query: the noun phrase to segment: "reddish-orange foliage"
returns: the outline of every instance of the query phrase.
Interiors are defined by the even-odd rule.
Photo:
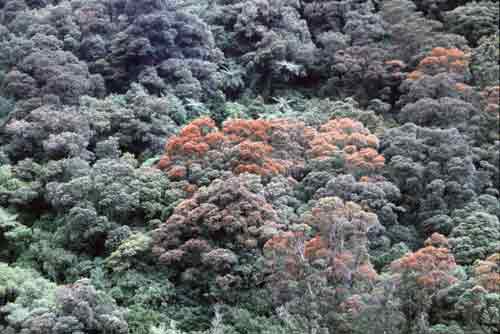
[[[489,104],[496,104],[496,105],[500,104],[500,86],[495,86],[491,87],[487,87],[482,94],[482,96],[486,99]]]
[[[346,251],[338,254],[331,260],[332,264],[329,270],[329,277],[338,282],[342,282],[352,284],[353,282],[362,283],[360,282],[369,283],[375,281],[378,277],[378,275],[367,258],[360,258],[359,254],[355,254],[350,251]]]
[[[311,210],[303,216],[304,222],[317,230],[325,242],[327,247],[337,254],[343,253],[347,251],[354,253],[366,253],[367,233],[369,228],[373,227],[379,224],[376,214],[363,211],[360,206],[352,202],[345,202],[336,197],[326,197],[319,200]]]
[[[371,264],[372,263],[365,263],[360,265],[356,274],[358,277],[364,281],[374,281],[378,276],[377,272],[376,271]]]
[[[324,241],[324,240],[321,236],[317,236],[312,239],[306,242],[305,247],[305,256],[310,259],[319,258],[324,258],[328,256],[328,243]]]
[[[484,261],[478,261],[474,269],[476,281],[480,286],[484,287],[487,291],[493,292],[500,293],[500,253],[497,253],[490,256]]]
[[[311,158],[316,159],[323,159],[335,155],[339,155],[343,156],[348,170],[360,170],[366,172],[376,171],[380,169],[384,166],[385,161],[384,157],[377,152],[379,141],[377,137],[364,127],[362,123],[348,118],[341,118],[332,120],[321,126],[317,135],[312,140],[310,144],[311,148],[308,153]]]
[[[264,253],[274,268],[278,262],[285,266],[278,268],[280,274],[287,274],[298,279],[304,272],[304,266],[316,260],[321,259],[326,260],[329,265],[325,270],[324,274],[332,280],[351,284],[353,281],[358,282],[372,282],[376,280],[378,275],[367,257],[361,257],[359,253],[354,253],[347,250],[341,253],[334,253],[322,236],[318,236],[306,241],[303,233],[289,232],[283,232],[269,240],[264,246]]]
[[[163,156],[159,161],[156,166],[158,168],[162,170],[163,170],[167,169],[170,165],[170,160],[167,156]]]
[[[432,50],[429,55],[420,61],[415,71],[408,74],[407,79],[414,80],[421,78],[424,74],[433,75],[442,72],[448,72],[452,73],[463,74],[466,72],[469,65],[469,55],[456,48],[451,48],[449,49],[441,47],[437,47]]]
[[[215,123],[210,118],[201,118],[196,120],[195,120],[181,130],[180,134],[170,139],[166,146],[166,150],[171,157],[176,154],[191,155],[195,155],[200,156],[207,152],[210,147],[207,143],[206,138],[205,138],[209,133],[217,131]]]
[[[357,169],[365,171],[373,171],[382,169],[385,163],[385,158],[381,155],[374,149],[370,148],[363,148],[365,149],[357,150],[346,157],[346,164],[347,168],[353,170]]]
[[[453,256],[447,248],[437,248],[433,246],[428,246],[413,253],[411,253],[395,261],[391,264],[392,272],[401,273],[405,272],[414,274],[416,277],[416,282],[420,287],[432,290],[436,290],[450,285],[456,281],[456,278],[450,272],[456,268],[456,264]]]
[[[361,123],[348,118],[334,119],[323,125],[318,131],[301,122],[285,119],[263,120],[252,120],[234,119],[226,121],[220,130],[211,119],[203,118],[194,121],[181,130],[179,135],[173,137],[167,142],[165,154],[160,160],[156,167],[166,171],[172,179],[181,179],[187,175],[192,164],[197,164],[204,168],[212,166],[216,169],[229,170],[237,174],[248,172],[261,175],[292,174],[304,167],[308,159],[327,159],[334,156],[342,156],[346,169],[370,172],[380,169],[384,164],[384,158],[376,152],[380,141]]]
[[[305,234],[288,232],[276,236],[265,245],[265,254],[274,264],[277,257],[286,264],[286,270],[295,277],[295,273],[303,272],[297,269],[306,264],[320,259],[329,265],[324,274],[331,280],[350,284],[354,282],[361,283],[373,282],[378,277],[370,262],[367,251],[367,234],[368,228],[379,223],[375,215],[364,211],[357,204],[350,202],[344,203],[341,199],[334,197],[327,197],[320,200],[309,213],[304,215],[303,220],[318,232],[315,237],[305,241]]]
[[[226,121],[223,125],[222,129],[218,129],[213,121],[207,118],[203,118],[194,121],[182,129],[181,133],[168,141],[165,154],[156,166],[165,170],[174,178],[182,177],[180,166],[185,166],[195,162],[205,166],[209,165],[215,160],[214,155],[223,159],[236,174],[247,172],[263,175],[286,174],[291,167],[304,164],[304,154],[294,154],[296,149],[289,146],[301,147],[307,143],[307,138],[314,130],[306,127],[304,123],[286,120],[254,120],[234,119]],[[283,137],[287,137],[283,145]]]
[[[172,179],[182,179],[186,176],[187,172],[186,168],[182,166],[173,166],[168,172],[168,176]]]
[[[387,181],[385,177],[381,175],[373,175],[371,176],[362,176],[359,181],[361,182],[370,183],[385,182]]]
[[[422,71],[418,70],[414,70],[407,75],[407,79],[414,81],[419,79],[423,77],[424,75],[424,73]]]
[[[303,255],[305,259],[311,260],[328,256],[328,245],[321,236],[317,236],[309,240],[305,240],[305,235],[301,232],[283,232],[268,240],[264,246],[264,254],[269,257],[272,257],[277,255],[281,256],[285,255],[292,256],[298,256]],[[302,254],[295,254],[299,251],[304,253]]]
[[[484,101],[485,108],[483,109],[486,111],[490,114],[495,116],[496,118],[500,118],[500,86],[495,86],[493,87],[489,87],[485,88],[481,95]]]
[[[309,260],[304,257],[303,249],[304,251],[304,234],[300,232],[292,232],[283,232],[274,236],[266,242],[263,248],[265,256],[270,260],[269,264],[271,265],[272,269],[283,274],[291,275],[294,277],[298,277],[303,273],[301,263],[301,262]],[[278,268],[275,267],[280,264],[284,267]]]
[[[274,253],[283,254],[290,254],[292,251],[292,245],[296,240],[296,239],[300,237],[297,233],[291,232],[284,232],[274,236],[266,242],[263,248],[264,250],[264,254],[269,255],[273,255]]]
[[[232,141],[237,142],[241,142],[245,140],[249,140],[262,142],[266,142],[269,138],[269,132],[272,126],[272,122],[267,120],[255,120],[235,119],[226,121],[223,125],[223,131],[224,135],[228,137]]]
[[[247,172],[263,175],[287,174],[290,168],[295,164],[303,165],[303,157],[291,155],[286,152],[274,142],[275,133],[281,130],[283,126],[287,126],[291,132],[294,128],[304,128],[305,124],[298,122],[293,122],[286,120],[231,120],[224,123],[223,132],[236,155],[232,164],[232,169],[236,174]]]

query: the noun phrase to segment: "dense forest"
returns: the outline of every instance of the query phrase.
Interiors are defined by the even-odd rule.
[[[0,334],[500,334],[500,53],[499,0],[0,0]]]

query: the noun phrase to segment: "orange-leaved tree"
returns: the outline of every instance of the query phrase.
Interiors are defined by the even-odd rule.
[[[457,267],[453,256],[449,249],[441,247],[427,246],[417,251],[409,254],[395,261],[391,265],[391,270],[395,273],[412,277],[419,288],[433,293],[454,283],[456,279],[451,272]]]
[[[427,246],[415,252],[410,253],[397,260],[393,261],[391,265],[391,270],[393,274],[393,281],[397,287],[397,294],[401,303],[401,308],[406,320],[406,332],[411,333],[419,328],[423,323],[427,323],[428,312],[432,305],[433,297],[440,291],[454,284],[457,280],[454,275],[454,271],[457,267],[454,257],[450,250],[446,247],[448,243],[445,237],[441,235],[435,234],[426,242]]]
[[[471,328],[479,328],[485,333],[500,333],[500,316],[499,312],[500,308],[500,253],[494,253],[485,260],[477,262],[474,267],[474,286],[463,293],[456,304],[456,308]]]
[[[187,179],[194,184],[204,184],[199,180],[206,176],[204,183],[209,185],[210,180],[221,177],[221,173],[226,172],[239,174],[247,172],[264,176],[270,176],[280,174],[299,178],[306,169],[312,169],[322,162],[330,160],[340,161],[338,166],[341,171],[362,174],[378,172],[384,166],[384,157],[377,152],[379,139],[360,123],[348,118],[332,119],[317,130],[301,122],[287,119],[260,120],[231,119],[225,122],[219,129],[210,118],[202,118],[192,122],[183,129],[180,134],[171,138],[166,145],[165,154],[158,163],[158,167],[166,171],[172,179]]]
[[[195,165],[207,168],[230,171],[236,174],[247,172],[266,176],[280,174],[289,174],[304,165],[304,152],[310,139],[315,133],[314,129],[308,127],[303,123],[285,119],[263,120],[231,119],[223,123],[222,127],[218,128],[212,120],[207,118],[202,118],[194,121],[185,127],[179,135],[175,136],[168,141],[165,154],[158,163],[158,167],[167,171],[170,176],[176,178],[186,178]]]
[[[278,234],[267,242],[264,247],[265,253],[274,268],[279,261],[287,266],[276,272],[277,276],[297,279],[301,275],[305,275],[309,272],[307,267],[316,262],[321,263],[323,267],[322,272],[329,282],[337,286],[343,286],[364,288],[366,284],[376,279],[377,275],[372,266],[368,255],[367,236],[369,230],[380,226],[376,215],[365,211],[358,205],[352,202],[345,202],[336,197],[327,197],[319,200],[310,211],[304,214],[302,218],[306,232],[289,232]]]
[[[310,211],[303,215],[301,229],[294,232],[283,232],[275,236],[264,245],[264,252],[270,273],[267,279],[268,287],[273,300],[279,305],[285,305],[300,317],[308,315],[308,305],[315,305],[315,311],[324,314],[333,312],[341,316],[335,322],[336,327],[350,326],[342,320],[357,313],[362,306],[360,296],[371,291],[378,279],[378,275],[371,265],[367,250],[367,231],[379,224],[376,215],[362,210],[360,206],[352,202],[345,202],[335,197],[327,197],[318,201]]]
[[[459,49],[455,48],[449,48],[437,47],[432,49],[428,56],[427,56],[420,61],[417,67],[413,72],[409,73],[407,78],[411,80],[415,80],[427,75],[434,75],[445,72],[457,74],[461,77],[469,77],[469,71],[470,55]]]
[[[321,126],[316,135],[312,140],[310,144],[310,149],[307,153],[310,160],[329,160],[333,157],[341,157],[346,172],[357,174],[369,174],[380,171],[383,168],[385,161],[384,157],[378,153],[379,142],[378,138],[369,131],[361,122],[353,120],[349,118],[342,118],[338,119],[334,119]]]
[[[490,292],[500,293],[500,253],[495,253],[490,256],[484,260],[479,260],[476,264],[474,268],[474,274],[476,283],[484,288]]]

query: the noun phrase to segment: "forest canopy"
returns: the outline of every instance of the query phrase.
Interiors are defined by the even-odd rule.
[[[495,0],[0,0],[0,334],[500,334],[500,3]]]

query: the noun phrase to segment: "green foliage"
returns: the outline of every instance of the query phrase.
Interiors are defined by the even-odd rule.
[[[347,98],[342,101],[335,101],[328,99],[316,99],[318,98],[307,99],[301,96],[295,97],[293,96],[288,98],[286,97],[275,98],[276,103],[265,106],[264,110],[258,115],[262,118],[288,118],[300,120],[311,126],[319,126],[335,118],[350,118],[361,122],[374,133],[378,134],[382,131],[383,121],[374,111],[361,109],[358,103],[353,98]]]
[[[118,247],[106,260],[106,265],[114,271],[121,272],[130,269],[133,264],[131,261],[135,259],[137,261],[141,261],[140,257],[145,255],[151,251],[152,244],[152,240],[149,236],[142,234],[138,233],[138,234],[131,235],[128,239],[124,240]]]
[[[405,195],[405,201],[403,205],[407,210],[405,214],[414,225],[421,227],[432,218],[434,223],[443,221],[435,219],[439,216],[451,214],[453,210],[462,208],[476,196],[475,191],[481,187],[478,170],[474,166],[467,137],[459,133],[455,128],[449,129],[435,129],[417,126],[411,123],[407,123],[401,127],[386,131],[382,140],[382,151],[387,160],[386,169],[390,177]],[[429,228],[425,233],[424,238],[437,231]]]
[[[15,255],[21,253],[23,249],[26,249],[27,245],[31,239],[32,235],[32,231],[26,226],[22,224],[17,220],[17,216],[11,214],[6,210],[0,206],[0,244],[2,250],[0,253],[0,258],[8,259],[15,258]]]
[[[168,326],[168,327],[164,324],[159,325],[158,327],[154,326],[153,325],[150,329],[150,333],[153,334],[185,334],[187,333],[177,329],[177,324],[173,321],[171,321]]]
[[[377,255],[372,259],[373,265],[374,263],[375,268],[387,269],[388,265],[394,261],[400,258],[409,252],[410,250],[404,242],[399,243],[395,244],[387,251]]]
[[[460,298],[457,304],[457,308],[465,319],[469,330],[479,330],[487,334],[495,334],[498,330],[498,325],[500,322],[500,293],[490,293],[479,287],[474,287],[474,288],[467,290]]]
[[[500,77],[500,67],[498,60],[500,57],[500,35],[497,33],[490,36],[483,36],[478,42],[478,46],[473,50],[471,62],[471,70],[476,83],[481,87],[496,86]]]
[[[450,334],[454,333],[458,334],[462,334],[465,332],[464,331],[459,325],[455,324],[450,326],[441,324],[437,324],[439,325],[432,326],[427,333],[432,334]]]
[[[14,109],[14,105],[11,100],[5,98],[1,96],[0,97],[0,124],[3,124],[4,120],[9,116],[10,112]],[[1,79],[0,77],[0,81],[1,83]]]
[[[18,267],[12,267],[4,263],[0,262],[0,309],[6,316],[5,320],[10,324],[18,325],[30,317],[31,313],[37,311],[46,311],[54,308],[55,304],[55,293],[56,285],[41,277],[38,273],[31,269],[25,269]]]
[[[20,266],[33,268],[56,283],[66,283],[73,282],[83,276],[87,276],[91,268],[99,262],[97,258],[93,260],[86,256],[77,254],[68,249],[63,247],[60,235],[56,232],[60,227],[64,225],[64,220],[56,219],[51,216],[45,216],[34,222],[30,228],[31,234],[30,242],[23,248],[16,249],[19,253],[16,261]]]
[[[500,16],[500,10],[497,2],[486,0],[488,1],[472,1],[445,14],[445,21],[448,29],[452,32],[460,34],[467,38],[472,45],[476,45],[482,36],[489,36],[497,31],[498,31],[498,23]]]
[[[0,328],[4,334],[499,334],[498,260],[500,247],[499,34],[498,0],[70,0],[0,0],[0,262]]]
[[[148,227],[148,222],[153,222],[157,219],[166,219],[178,200],[185,195],[181,184],[171,183],[163,172],[151,167],[137,167],[138,162],[130,155],[125,155],[120,158],[98,160],[91,168],[87,165],[81,165],[82,169],[75,169],[70,160],[65,161],[61,164],[55,163],[53,172],[54,181],[47,184],[46,189],[46,197],[53,206],[58,209],[60,216],[65,222],[58,231],[58,237],[62,245],[74,251],[83,251],[90,254],[103,255],[115,250],[111,248],[115,243],[108,242],[113,235],[120,235],[118,222],[128,221],[128,226],[137,226]],[[66,169],[68,174],[75,174],[69,178],[59,180],[58,169],[61,173]]]
[[[373,334],[396,333],[402,333],[406,319],[402,307],[402,301],[395,296],[396,288],[390,281],[392,279],[388,276],[383,276],[381,283],[372,292],[372,298],[363,308],[358,314],[355,314],[352,320],[353,324],[353,333],[359,334],[368,332]]]
[[[32,199],[37,196],[37,195],[31,187],[30,182],[24,182],[20,179],[15,176],[12,169],[12,166],[8,165],[0,165],[0,205],[4,206],[8,206],[12,204],[20,204],[28,202]]]
[[[150,309],[139,304],[129,304],[127,317],[126,319],[130,329],[130,334],[149,334],[153,333],[164,334],[183,334],[184,332],[177,331],[177,329],[171,327],[167,329],[163,324],[168,320],[164,315],[157,311]]]
[[[500,248],[500,223],[497,217],[481,211],[474,211],[469,213],[464,217],[459,217],[455,218],[455,222],[456,226],[450,235],[450,243],[458,263],[466,264],[470,264],[479,259],[485,259],[487,256]]]

